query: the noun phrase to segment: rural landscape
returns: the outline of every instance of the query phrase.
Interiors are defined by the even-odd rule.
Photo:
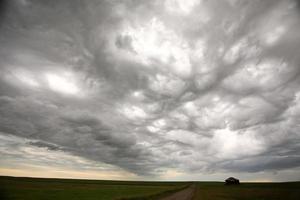
[[[300,200],[300,0],[0,0],[0,200]]]
[[[62,179],[28,178],[4,177],[0,177],[0,198],[10,200],[29,200],[33,199],[54,200],[64,200],[68,199],[77,200],[97,200],[101,199],[110,200],[230,200],[234,199],[239,200],[296,200],[300,198],[300,182],[274,183],[242,183],[239,185],[226,185],[222,182],[147,182],[125,181],[112,181],[90,180]]]

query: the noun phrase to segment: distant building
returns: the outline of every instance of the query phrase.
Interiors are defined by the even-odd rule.
[[[233,177],[230,177],[226,179],[225,182],[226,185],[236,185],[240,184],[239,179],[237,179]]]

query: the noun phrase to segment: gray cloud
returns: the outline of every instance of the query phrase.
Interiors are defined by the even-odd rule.
[[[300,166],[299,157],[299,117],[300,113],[299,66],[300,60],[298,53],[300,48],[299,27],[299,10],[295,1],[225,1],[221,3],[216,1],[191,1],[187,4],[177,0],[155,1],[62,1],[56,2],[25,0],[6,1],[1,18],[0,35],[0,129],[2,137],[22,138],[28,142],[21,145],[74,155],[94,162],[109,164],[139,175],[155,176],[171,169],[188,175],[196,171],[203,173],[234,172],[243,173],[295,169]],[[25,154],[21,150],[14,155],[10,155],[8,159],[17,159]],[[11,148],[10,143],[5,140],[4,147]]]

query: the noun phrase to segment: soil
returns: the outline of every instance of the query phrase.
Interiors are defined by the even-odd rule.
[[[170,196],[164,198],[161,200],[192,200],[196,188],[195,185],[193,185],[189,187],[180,191],[170,195]]]

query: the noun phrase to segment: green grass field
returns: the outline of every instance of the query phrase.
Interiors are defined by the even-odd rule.
[[[224,185],[224,183],[216,182],[201,182],[197,184],[197,189],[193,200],[300,200],[300,182],[275,183],[243,183],[239,185],[231,186]]]
[[[187,185],[187,183],[177,182],[148,182],[114,181],[83,180],[61,179],[50,179],[28,178],[0,177],[0,200],[97,200],[109,200],[133,198],[142,199],[155,199],[182,188]],[[143,198],[136,198],[138,197],[145,197]]]
[[[124,181],[109,181],[93,180],[59,179],[26,178],[0,177],[0,200],[97,200],[108,200],[129,199],[142,200],[159,199],[167,195],[177,191],[191,184],[187,182],[146,182]],[[245,183],[235,186],[227,186],[220,182],[196,182],[196,189],[193,200],[300,200],[300,182],[274,183]]]

